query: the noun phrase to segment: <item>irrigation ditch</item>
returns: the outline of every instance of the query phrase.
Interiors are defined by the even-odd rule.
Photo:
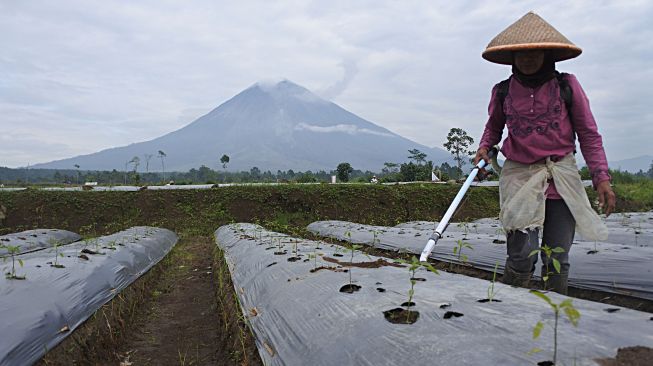
[[[165,228],[177,233],[181,240],[163,260],[98,311],[56,348],[49,352],[40,364],[115,364],[119,362],[150,365],[161,364],[258,365],[263,363],[248,324],[257,312],[247,308],[244,314],[221,248],[213,240],[214,231],[224,225],[237,222],[259,223],[268,229],[306,239],[317,239],[316,235],[306,230],[308,224],[321,220],[345,220],[363,224],[390,226],[409,221],[439,219],[458,190],[457,186],[424,184],[420,185],[386,186],[354,185],[325,185],[291,185],[244,187],[225,187],[207,190],[152,190],[128,192],[69,192],[30,190],[0,193],[0,235],[38,228],[55,228],[78,233],[85,238],[109,234],[135,226],[144,225]],[[497,188],[477,187],[472,189],[454,220],[468,221],[498,215],[498,192]],[[630,303],[628,299],[611,294],[571,289],[570,295],[651,311],[651,303]],[[458,268],[459,272],[474,277],[491,278],[491,272],[469,268]],[[410,258],[405,254],[371,248],[365,252],[392,258]],[[639,208],[638,203],[619,200],[618,210],[633,211]],[[446,268],[446,263],[433,262],[437,268]],[[343,242],[331,239],[330,243],[338,245]],[[268,354],[275,351],[262,346]]]

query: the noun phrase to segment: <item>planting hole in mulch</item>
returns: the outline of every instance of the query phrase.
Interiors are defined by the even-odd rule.
[[[362,287],[354,284],[347,284],[343,286],[342,286],[339,291],[344,293],[348,293],[351,294],[360,290],[361,288]]]
[[[586,253],[589,255],[593,254],[597,254],[598,252],[598,250],[590,250]]]
[[[283,255],[287,254],[287,251],[278,251],[273,253],[275,255]]]
[[[548,360],[549,361],[542,361],[537,363],[538,366],[555,366],[555,365],[552,361]]]
[[[381,282],[377,282],[374,284],[378,285],[382,285],[382,283]]]
[[[483,299],[480,299],[476,301],[480,303],[495,302],[502,302],[501,300],[497,299],[492,299],[487,298]]]
[[[97,255],[104,255],[104,253],[98,252],[88,249],[84,249],[80,252],[84,254]]]
[[[377,288],[376,290],[381,293],[385,292],[386,290],[383,288]]]
[[[626,365],[633,366],[647,366],[651,364],[651,360],[653,360],[653,349],[648,347],[640,346],[629,347],[619,348],[615,358],[597,359],[598,364],[602,366],[622,366]]]
[[[405,302],[401,304],[401,306],[406,307],[412,307],[416,305],[415,303],[411,301],[412,302]]]
[[[333,256],[336,257],[343,257],[343,255],[338,253],[334,253]]]
[[[621,310],[620,308],[605,308],[607,309],[602,309],[605,311],[609,313],[613,313],[617,312]]]
[[[295,257],[290,257],[287,259],[289,262],[293,262],[297,261],[301,259],[300,257],[294,256]]]
[[[506,242],[507,241],[496,239],[495,238],[492,242],[492,243],[497,244],[505,244]]]
[[[277,262],[273,262],[269,264],[265,267],[270,267],[276,264],[277,264]]]
[[[84,254],[80,254],[78,257],[78,258],[86,260],[89,260],[89,257]]]
[[[383,312],[385,319],[390,322],[394,324],[413,324],[418,320],[419,316],[419,311],[414,311],[408,310],[401,308],[393,308],[395,309],[388,310]]]
[[[426,280],[425,278],[421,278],[411,277],[410,280],[418,281],[421,282],[425,282]]]
[[[453,317],[462,317],[464,314],[452,311],[447,311],[444,315],[444,319],[449,319]]]
[[[445,303],[439,306],[441,308],[439,309],[444,309],[449,307],[452,305],[449,303]]]
[[[65,268],[65,266],[61,264],[52,264],[49,266],[56,268]]]

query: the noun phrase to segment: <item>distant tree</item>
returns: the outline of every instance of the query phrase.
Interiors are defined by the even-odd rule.
[[[318,181],[311,171],[308,171],[304,173],[299,175],[297,178],[297,182],[300,183],[313,183]]]
[[[227,164],[230,162],[230,157],[228,155],[224,154],[223,155],[220,159],[220,163],[222,164],[223,169],[227,170],[226,169]]]
[[[161,150],[158,151],[158,156],[161,160],[162,165],[163,179],[164,183],[166,180],[165,171],[165,167],[164,160],[167,156],[165,152]]]
[[[385,162],[384,165],[384,169],[383,167],[382,172],[386,174],[395,173],[399,170],[399,164],[390,162]]]
[[[411,182],[416,180],[416,178],[418,171],[418,165],[417,165],[411,161],[412,162],[401,164],[400,171],[402,177],[402,181],[407,182]]]
[[[149,173],[149,162],[150,160],[153,156],[153,154],[144,154],[145,159],[146,163],[146,173]]]
[[[74,164],[74,166],[77,170],[77,184],[81,183],[80,182],[80,173],[79,168],[80,170],[80,165],[76,164]]]
[[[261,172],[259,168],[257,167],[252,167],[250,170],[250,174],[253,180],[259,180],[261,175]]]
[[[353,169],[349,163],[345,162],[343,162],[338,165],[336,169],[338,179],[342,182],[348,182],[349,180],[349,175],[352,173]]]
[[[444,146],[454,157],[454,159],[457,163],[459,169],[462,171],[462,167],[467,159],[473,155],[474,155],[474,151],[470,150],[469,149],[474,142],[473,138],[468,135],[467,132],[459,128],[452,128],[447,135],[447,141]]]
[[[139,165],[140,165],[140,159],[138,156],[134,156],[129,162],[131,164],[133,164],[133,172],[136,173]]]
[[[409,154],[410,154],[408,158],[411,160],[416,160],[414,161],[418,164],[416,165],[421,165],[422,162],[425,162],[426,154],[417,149],[411,149],[413,150],[408,150]]]
[[[650,165],[650,167],[647,173],[647,176],[652,179],[653,179],[653,160]]]

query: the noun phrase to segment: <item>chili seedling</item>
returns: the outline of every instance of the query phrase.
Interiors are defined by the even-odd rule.
[[[549,304],[554,313],[555,318],[552,328],[554,332],[554,338],[553,363],[555,366],[557,359],[557,350],[558,328],[560,311],[562,310],[574,327],[577,327],[581,314],[572,304],[572,299],[566,299],[558,304],[554,303],[547,295],[536,290],[531,290],[530,292]],[[538,321],[533,330],[533,339],[537,339],[541,334],[545,323],[541,321]],[[540,352],[542,350],[536,347],[529,351],[529,354]]]
[[[6,248],[11,257],[12,263],[12,267],[11,272],[6,272],[5,275],[6,279],[11,279],[22,280],[26,279],[26,276],[20,276],[16,275],[15,265],[16,259],[22,268],[24,264],[21,258],[15,259],[16,255],[20,253],[20,246],[4,245],[0,245],[2,247]],[[4,257],[3,260],[4,262]]]
[[[58,264],[58,257],[64,257],[63,253],[59,253],[59,246],[62,244],[57,240],[51,240],[51,243],[55,251],[55,258],[53,264],[51,264],[51,267],[58,268],[65,268],[65,266],[61,264]]]
[[[457,256],[459,265],[461,265],[467,263],[468,257],[467,255],[463,254],[462,253],[464,248],[468,248],[473,251],[473,246],[470,244],[461,240],[457,240],[457,244],[453,249],[453,254]]]
[[[499,263],[497,262],[496,261],[494,268],[492,280],[487,292],[488,297],[487,297],[490,303],[492,302],[495,295],[496,294],[494,290],[495,286],[496,278],[497,271]]]
[[[410,263],[406,260],[398,259],[399,262],[407,265],[408,266],[410,285],[411,286],[408,292],[408,300],[405,304],[406,308],[407,323],[410,315],[410,308],[413,304],[412,300],[415,294],[414,287],[417,282],[415,275],[416,271],[421,267],[422,267],[434,273],[439,275],[439,272],[432,265],[427,262],[420,262],[416,256],[412,256]]]
[[[560,274],[561,270],[561,264],[557,259],[552,257],[554,253],[563,253],[565,252],[563,248],[559,247],[552,248],[545,244],[541,246],[541,248],[533,250],[528,256],[529,257],[536,255],[542,251],[547,259],[544,264],[545,264],[545,275],[541,276],[544,283],[544,287],[546,290],[549,275],[554,274],[554,272],[550,272],[550,269],[548,263],[551,262],[556,272],[556,273]]]

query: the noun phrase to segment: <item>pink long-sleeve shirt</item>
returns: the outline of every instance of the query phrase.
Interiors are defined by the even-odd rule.
[[[550,156],[553,161],[560,159],[575,150],[576,135],[580,143],[580,148],[591,175],[594,187],[603,181],[610,180],[607,161],[602,142],[595,120],[591,112],[588,98],[574,75],[566,74],[566,79],[572,91],[571,111],[568,111],[561,97],[558,82],[556,77],[534,89],[523,85],[514,77],[510,78],[509,91],[505,98],[503,106],[499,106],[498,84],[493,88],[489,108],[489,117],[479,147],[489,148],[500,142],[505,126],[509,134],[504,141],[501,150],[506,158],[524,164],[540,163]],[[552,181],[546,193],[547,198],[561,199]]]

